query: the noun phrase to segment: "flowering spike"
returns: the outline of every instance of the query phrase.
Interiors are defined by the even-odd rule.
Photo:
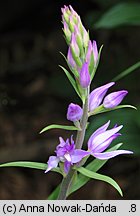
[[[116,83],[112,82],[107,84],[97,88],[92,91],[89,96],[89,111],[92,111],[100,105],[105,95],[109,88],[115,84]]]
[[[80,83],[81,87],[86,88],[90,85],[90,76],[88,66],[88,64],[89,63],[85,62],[82,67],[80,73]]]
[[[122,91],[119,91],[111,93],[104,98],[103,104],[105,108],[113,108],[120,104],[123,99],[128,93],[128,91],[124,90],[120,90]]]
[[[74,32],[75,32],[75,24],[77,27],[79,32],[79,36],[77,36],[81,39],[81,44],[83,44],[83,48],[87,48],[89,39],[89,35],[88,33],[82,24],[81,19],[80,17],[72,7],[73,6],[66,7],[68,6],[63,6],[65,7],[61,9],[62,13],[62,20],[64,25],[64,20],[67,24],[71,34]],[[64,31],[66,38],[67,42],[68,40],[68,45],[70,41],[69,40],[69,31],[68,33],[66,29],[67,28],[64,28],[66,31]],[[78,40],[79,41],[80,43],[80,40]]]
[[[83,114],[83,110],[82,109],[79,105],[72,103],[68,106],[67,117],[67,119],[71,121],[75,122],[80,120]]]

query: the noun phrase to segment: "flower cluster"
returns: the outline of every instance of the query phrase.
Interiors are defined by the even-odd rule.
[[[58,165],[58,163],[64,163],[64,169],[65,173],[68,173],[70,166],[77,163],[81,161],[81,159],[90,154],[89,153],[89,152],[83,150],[77,149],[75,149],[75,144],[72,137],[71,138],[71,143],[68,138],[65,143],[62,137],[59,138],[60,142],[60,143],[57,147],[55,152],[56,154],[56,156],[50,156],[48,162],[48,167],[46,171],[44,172],[47,172],[52,169],[57,167]]]
[[[106,84],[95,89],[89,94],[89,114],[91,111],[91,113],[95,111],[100,105],[106,109],[111,109],[116,107],[122,102],[123,98],[127,95],[128,91],[124,90],[122,90],[114,92],[111,93],[106,96],[105,96],[109,88],[115,84],[116,83],[112,82],[107,84]],[[67,115],[67,119],[74,122],[81,119],[82,115],[82,109],[79,105],[71,103],[68,107]]]
[[[87,121],[89,116],[96,113],[96,110],[100,110],[101,107],[103,111],[104,110],[111,110],[117,107],[122,101],[128,92],[125,90],[116,91],[109,94],[106,92],[116,83],[111,82],[97,88],[90,92],[89,91],[91,82],[93,78],[98,65],[99,59],[99,53],[97,47],[96,41],[91,42],[88,31],[84,27],[78,14],[74,10],[71,6],[62,8],[62,14],[63,30],[68,46],[67,62],[70,69],[73,74],[74,78],[73,84],[79,93],[79,95],[84,94],[86,100],[82,100],[83,104],[82,108],[77,104],[72,103],[68,106],[67,115],[67,119],[73,122],[75,126],[79,125],[78,129],[81,131],[77,132],[83,137],[85,133]],[[115,125],[112,129],[108,129],[110,122],[109,120],[107,123],[97,129],[90,137],[87,143],[87,149],[85,150],[79,149],[79,148],[74,141],[72,135],[70,141],[68,138],[65,142],[61,136],[60,139],[60,144],[56,147],[55,156],[50,156],[48,162],[47,172],[55,168],[59,165],[63,172],[68,173],[71,166],[75,166],[80,163],[84,157],[92,156],[101,160],[109,159],[121,154],[132,154],[132,151],[124,150],[105,151],[110,145],[114,139],[121,135],[119,132],[123,126],[121,125],[119,126]]]
[[[92,134],[87,143],[88,149],[87,151],[79,149],[75,149],[75,144],[71,136],[71,143],[68,138],[65,143],[62,137],[58,138],[60,139],[60,143],[57,147],[55,152],[57,156],[50,156],[48,162],[48,167],[46,171],[44,172],[48,172],[52,169],[57,167],[59,163],[64,163],[64,169],[65,173],[68,173],[70,166],[76,164],[81,161],[84,157],[91,155],[101,160],[109,159],[121,154],[130,154],[134,153],[132,151],[124,150],[119,150],[107,152],[102,152],[107,149],[113,140],[117,138],[120,135],[119,130],[123,127],[122,125],[118,126],[114,126],[114,128],[107,130],[108,127],[110,123],[110,121],[108,121],[108,122],[99,128]]]
[[[62,19],[64,27],[63,29],[65,36],[67,42],[69,47],[68,50],[67,58],[68,64],[74,73],[74,75],[76,78],[77,84],[81,86],[83,88],[87,88],[90,84],[93,71],[97,64],[98,58],[98,53],[96,41],[91,41],[89,37],[89,33],[88,32],[84,27],[79,16],[70,5],[69,7],[64,6],[64,8],[62,8]]]

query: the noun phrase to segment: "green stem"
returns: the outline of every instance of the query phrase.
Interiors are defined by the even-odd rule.
[[[87,124],[88,116],[88,102],[89,90],[88,88],[87,95],[84,105],[83,103],[83,114],[80,124],[81,122],[81,128],[82,130],[77,132],[76,143],[75,142],[76,149],[81,149],[84,141],[85,133]],[[65,200],[67,197],[67,192],[68,192],[71,185],[74,174],[76,171],[71,168],[73,167],[71,167],[69,172],[66,177],[64,177],[61,184],[60,191],[59,195],[57,199],[60,200]]]
[[[83,116],[81,120],[81,126],[82,130],[77,132],[76,143],[75,142],[76,149],[81,149],[82,147],[85,135],[86,128],[87,124],[88,116],[88,96],[85,101],[85,104],[83,106]]]
[[[60,190],[57,200],[66,200],[67,196],[67,191],[69,191],[69,190],[73,176],[75,172],[76,171],[70,168],[70,170],[66,177],[63,178],[60,188]]]

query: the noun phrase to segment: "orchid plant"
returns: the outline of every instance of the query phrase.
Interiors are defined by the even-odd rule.
[[[68,47],[67,58],[62,54],[65,59],[69,69],[69,71],[60,65],[67,77],[81,100],[81,105],[70,103],[67,110],[67,120],[71,121],[74,124],[70,126],[64,125],[50,125],[41,130],[42,133],[50,129],[58,128],[68,130],[73,130],[78,131],[75,140],[72,134],[70,138],[65,140],[61,137],[59,137],[59,143],[53,155],[49,157],[47,163],[27,162],[23,161],[17,162],[13,162],[0,165],[1,167],[10,166],[18,166],[31,168],[42,169],[47,173],[51,171],[59,172],[63,177],[61,185],[59,185],[49,197],[48,199],[66,199],[69,195],[83,186],[91,179],[95,179],[104,181],[110,184],[122,195],[122,191],[118,184],[110,177],[100,174],[97,171],[106,163],[108,159],[115,157],[122,154],[133,154],[133,152],[128,150],[118,150],[122,144],[118,144],[109,149],[109,147],[114,139],[121,135],[120,131],[124,125],[114,125],[114,127],[109,129],[110,121],[107,122],[94,131],[85,145],[83,147],[85,134],[89,124],[89,117],[93,116],[100,113],[106,112],[125,107],[136,108],[130,105],[119,105],[127,94],[127,90],[121,90],[107,94],[108,90],[116,83],[112,82],[103,85],[93,90],[90,90],[91,84],[97,69],[99,63],[102,47],[98,50],[96,41],[90,39],[89,33],[83,25],[80,17],[74,9],[70,6],[64,6],[62,9],[62,19],[64,36]],[[93,160],[88,164],[88,157],[92,157]]]

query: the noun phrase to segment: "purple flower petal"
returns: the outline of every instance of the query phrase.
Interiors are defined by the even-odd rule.
[[[95,148],[94,148],[92,152],[95,153],[93,152],[97,153],[101,153],[102,152],[106,149],[107,149],[114,139],[115,139],[120,135],[122,134],[119,133],[117,133],[115,134],[110,137],[104,142],[99,145]]]
[[[44,172],[46,173],[52,169],[57,167],[59,162],[60,161],[58,157],[54,156],[50,156],[48,161],[47,164],[48,162],[48,167],[46,171]]]
[[[118,150],[110,152],[98,153],[93,153],[93,156],[101,160],[104,160],[112,158],[118,155],[125,154],[133,154],[133,152],[132,151],[124,150]]]
[[[108,127],[110,123],[110,121],[108,121],[108,122],[96,130],[90,137],[88,141],[88,149],[91,150],[93,145],[93,141],[96,136],[107,130]]]
[[[119,91],[111,93],[104,98],[103,104],[105,108],[113,108],[120,104],[124,97],[127,95],[128,91],[124,90],[120,91]]]
[[[97,88],[92,91],[89,96],[89,111],[92,111],[100,105],[103,99],[109,88],[115,84],[116,83],[112,82],[110,83],[109,83],[100,87]]]
[[[59,137],[60,144],[56,147],[64,147],[66,143],[62,137]]]
[[[82,67],[80,73],[80,84],[83,88],[87,88],[90,84],[90,76],[88,67],[88,63],[86,62],[85,62]]]
[[[71,155],[68,153],[67,152],[64,156],[64,157],[67,161],[71,163],[72,159],[71,160]]]
[[[64,157],[64,156],[66,153],[66,148],[64,147],[59,147],[61,148],[57,148],[56,152],[55,150],[57,157]]]
[[[72,103],[71,103],[68,108],[67,115],[67,119],[74,122],[80,120],[83,114],[83,110],[79,105]]]
[[[74,150],[73,154],[71,156],[71,161],[72,163],[76,163],[82,160],[82,158],[83,158],[89,155],[91,153],[83,150],[77,149],[75,150]]]
[[[106,131],[96,136],[92,141],[93,142],[93,146],[92,150],[93,150],[97,147],[102,143],[103,143],[113,136],[115,135],[113,134],[116,134],[123,126],[121,126],[123,125],[116,127],[112,129]]]

